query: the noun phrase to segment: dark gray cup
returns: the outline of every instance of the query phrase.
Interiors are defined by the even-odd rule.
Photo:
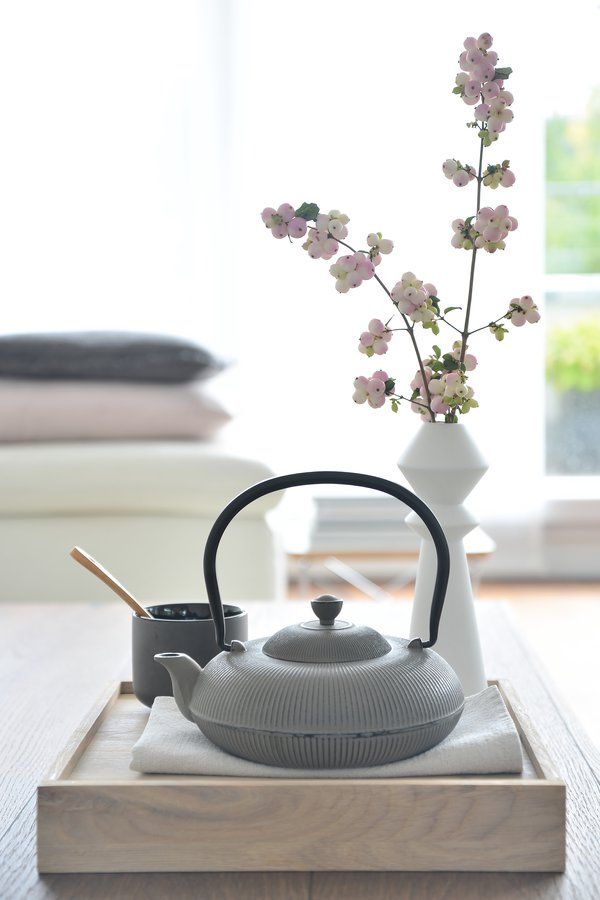
[[[154,618],[144,618],[134,614],[132,618],[132,661],[134,694],[144,704],[150,707],[157,696],[173,696],[173,691],[170,676],[164,667],[154,661],[154,654],[168,652],[179,652],[187,654],[203,666],[220,652],[215,639],[214,624],[208,603],[172,603],[151,606],[147,608]],[[248,614],[237,606],[224,605],[227,640],[248,640]]]

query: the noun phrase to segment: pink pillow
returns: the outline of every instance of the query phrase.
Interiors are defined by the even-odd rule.
[[[140,384],[121,382],[103,382],[0,379],[0,442],[11,442],[81,440],[180,439],[210,439],[231,418],[226,410],[196,383],[170,385]]]

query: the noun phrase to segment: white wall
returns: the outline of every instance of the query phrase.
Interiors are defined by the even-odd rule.
[[[0,4],[0,170],[3,176],[0,209],[0,293],[3,298],[0,331],[97,328],[163,330],[218,342],[221,332],[218,257],[213,235],[222,232],[223,191],[226,180],[222,162],[227,136],[227,54],[226,49],[227,3],[216,0],[165,2],[161,0],[52,0],[26,0]]]

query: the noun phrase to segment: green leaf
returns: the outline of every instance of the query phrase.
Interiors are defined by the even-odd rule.
[[[463,87],[459,85],[455,87],[454,87],[452,91],[453,94],[457,94],[458,95],[462,94],[463,90]]]
[[[391,401],[391,406],[392,412],[397,413],[399,405],[397,401],[395,399]]]
[[[513,71],[511,67],[505,67],[501,68],[496,68],[495,71],[494,80],[505,80],[509,78]]]
[[[368,358],[372,357],[374,355],[374,351],[372,347],[366,347],[365,350],[366,354]]]
[[[431,323],[431,329],[434,335],[439,335],[439,327],[436,322],[432,322],[434,323]]]
[[[391,378],[388,378],[385,383],[385,387],[386,393],[390,393],[394,391],[395,385],[395,379]]]
[[[303,218],[308,221],[316,220],[319,213],[319,206],[314,203],[303,202],[301,206],[295,211],[295,216]]]
[[[441,350],[439,346],[435,345],[434,344],[432,348],[433,350],[436,358],[439,359],[441,355]]]
[[[460,306],[450,306],[446,308],[445,307],[444,311],[444,315],[448,314],[448,313],[453,311],[462,309],[462,307]]]
[[[411,395],[411,400],[413,400],[413,401],[418,397],[420,393],[419,389],[414,389]]]

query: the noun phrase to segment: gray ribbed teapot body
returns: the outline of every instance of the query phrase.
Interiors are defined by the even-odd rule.
[[[154,656],[171,674],[174,698],[182,714],[224,751],[264,764],[293,768],[339,769],[380,765],[416,755],[436,745],[451,732],[462,714],[464,697],[460,681],[448,663],[430,648],[436,644],[450,570],[448,542],[432,510],[409,490],[389,480],[354,472],[318,471],[275,476],[250,487],[229,502],[216,519],[206,541],[203,568],[208,599],[214,621],[216,643],[222,651],[202,669],[189,656],[172,651]],[[436,551],[436,566],[427,639],[386,637],[371,627],[338,619],[344,602],[327,594],[310,602],[316,619],[287,626],[266,639],[249,641],[227,640],[224,614],[217,577],[216,555],[222,537],[233,518],[249,504],[277,490],[317,484],[349,485],[376,490],[401,500],[420,517],[430,534]]]
[[[380,765],[418,754],[437,744],[451,732],[463,711],[464,697],[460,683],[452,668],[432,650],[409,646],[407,639],[377,635],[390,649],[377,657],[346,661],[309,662],[271,657],[266,651],[272,638],[248,641],[245,652],[220,653],[202,671],[189,702],[189,713],[202,732],[225,751],[260,763],[291,768],[347,768]],[[274,652],[286,652],[279,645]]]

